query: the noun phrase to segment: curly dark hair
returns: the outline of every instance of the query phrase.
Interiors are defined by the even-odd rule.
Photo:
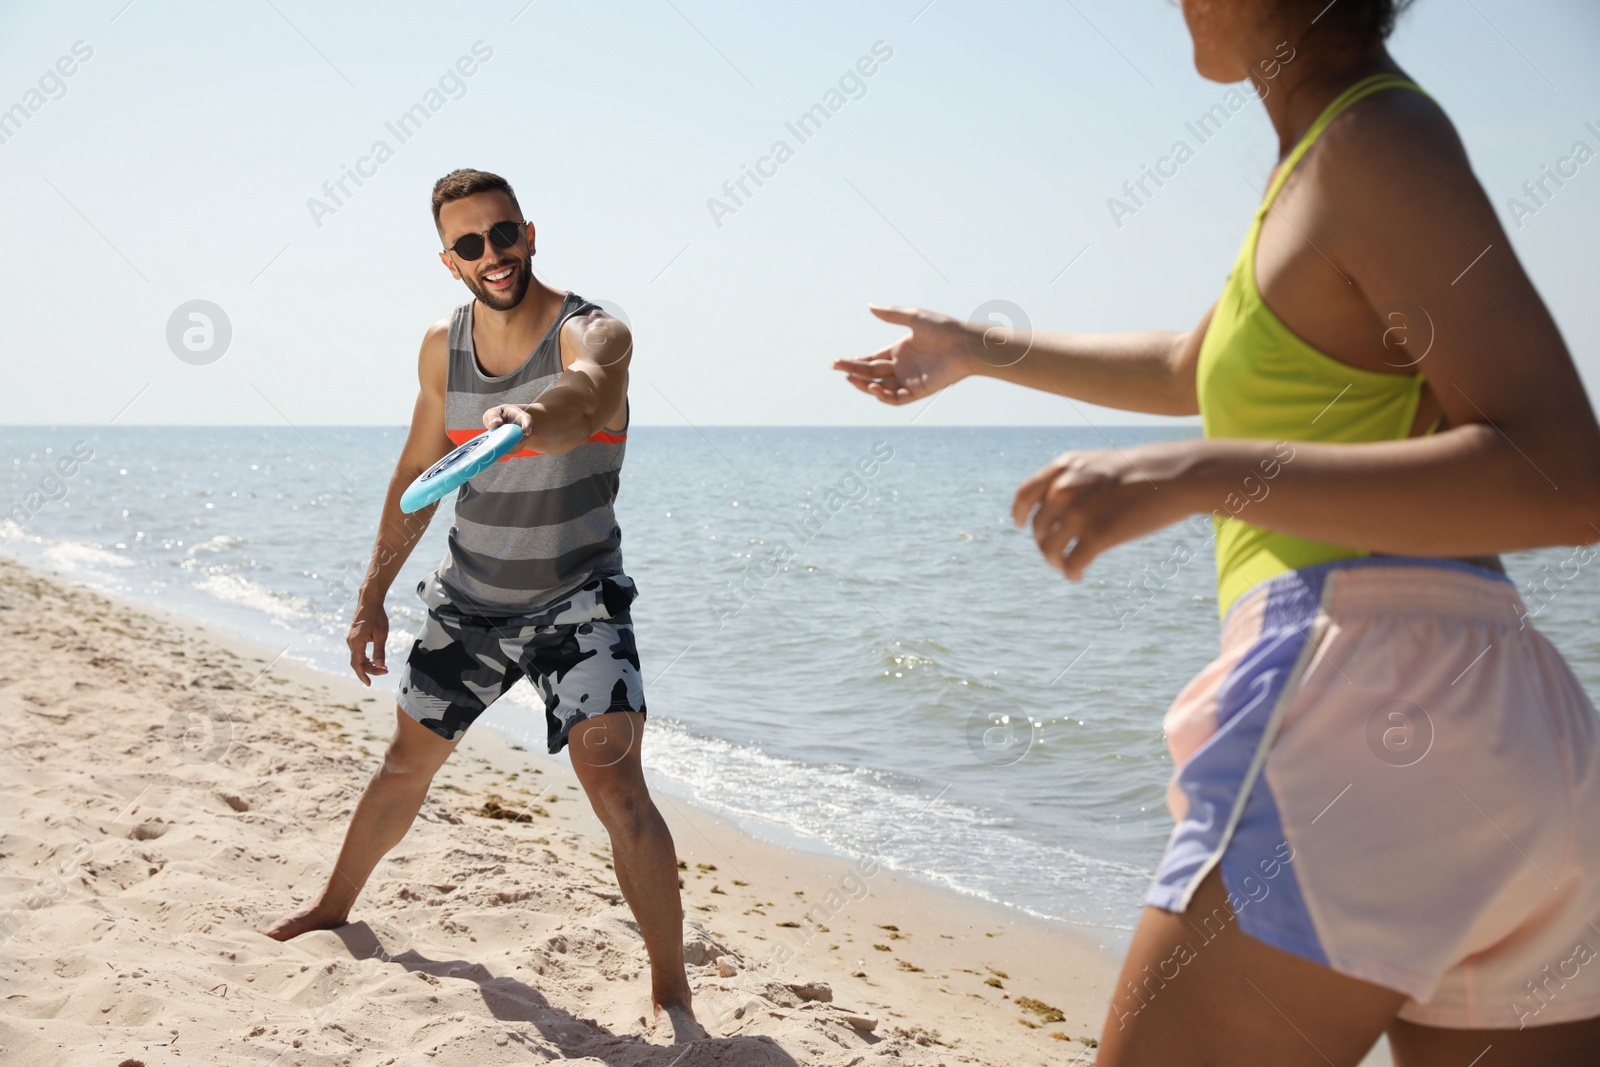
[[[1370,43],[1385,40],[1392,32],[1399,16],[1412,5],[1413,0],[1331,0],[1295,0],[1296,5],[1307,12],[1315,21],[1312,30],[1327,28]]]

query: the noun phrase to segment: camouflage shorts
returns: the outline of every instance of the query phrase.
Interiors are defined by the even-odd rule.
[[[539,614],[508,617],[474,615],[454,605],[435,575],[418,584],[418,595],[428,607],[428,618],[400,675],[397,697],[401,710],[446,740],[457,738],[491,704],[526,676],[544,699],[549,753],[557,753],[566,745],[571,728],[588,717],[614,711],[646,712],[639,660],[628,606],[636,595],[633,583],[625,574],[597,578]]]

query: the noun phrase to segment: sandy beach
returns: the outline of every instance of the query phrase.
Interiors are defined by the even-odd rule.
[[[556,1060],[627,1067],[651,1065],[1091,1064],[1116,961],[1077,931],[900,877],[876,864],[780,847],[754,838],[724,820],[656,792],[677,844],[688,923],[684,936],[697,1013],[713,1038],[674,1049],[648,1030],[646,957],[609,865],[607,840],[565,764],[475,727],[440,774],[414,829],[378,868],[346,926],[279,945],[258,930],[314,894],[329,869],[351,810],[393,729],[390,699],[183,619],[135,606],[0,559],[0,716],[9,742],[0,758],[0,795],[9,814],[3,839],[4,1017],[0,1021],[0,1060],[21,1064],[394,1065],[471,1062],[476,1067]]]

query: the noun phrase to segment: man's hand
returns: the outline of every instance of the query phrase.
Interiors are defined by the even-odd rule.
[[[1047,563],[1075,582],[1081,579],[1087,565],[1106,550],[1154,532],[1202,509],[1203,489],[1191,474],[1193,461],[1206,442],[1182,441],[1146,445],[1124,450],[1066,452],[1030,476],[1017,491],[1013,505],[1013,522],[1020,528],[1031,518],[1035,540]]]
[[[884,321],[909,327],[911,332],[894,343],[861,360],[836,360],[832,368],[845,372],[852,385],[887,404],[896,406],[921,400],[974,372],[973,347],[982,345],[983,338],[970,324],[938,313],[917,309],[869,305],[870,312]]]
[[[375,604],[358,602],[354,618],[347,636],[347,642],[351,655],[350,664],[354,672],[363,685],[371,686],[370,676],[387,674],[386,659],[386,644],[389,627],[386,613],[381,601]]]
[[[525,440],[532,432],[533,426],[531,417],[526,407],[512,404],[507,404],[494,407],[485,412],[483,419],[486,429],[492,430],[506,423],[513,423],[521,427]]]

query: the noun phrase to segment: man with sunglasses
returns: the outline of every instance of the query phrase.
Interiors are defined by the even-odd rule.
[[[445,265],[475,297],[426,331],[419,360],[420,389],[409,434],[386,495],[374,552],[347,641],[353,670],[363,684],[387,672],[385,594],[430,519],[433,506],[406,517],[398,506],[403,489],[455,446],[506,421],[522,426],[524,445],[460,488],[445,558],[417,590],[429,614],[399,679],[397,731],[355,810],[333,873],[316,901],[265,931],[279,940],[343,924],[373,868],[410,828],[435,774],[473,721],[520,678],[529,678],[544,700],[549,752],[570,748],[573,769],[611,839],[618,884],[636,919],[650,959],[656,1025],[666,1016],[675,1043],[705,1036],[693,1014],[682,949],[682,911],[674,843],[647,790],[639,758],[646,706],[629,608],[636,590],[623,569],[614,506],[626,437],[631,339],[627,326],[574,294],[550,288],[530,272],[536,235],[504,178],[471,169],[454,171],[436,182],[431,202]]]

